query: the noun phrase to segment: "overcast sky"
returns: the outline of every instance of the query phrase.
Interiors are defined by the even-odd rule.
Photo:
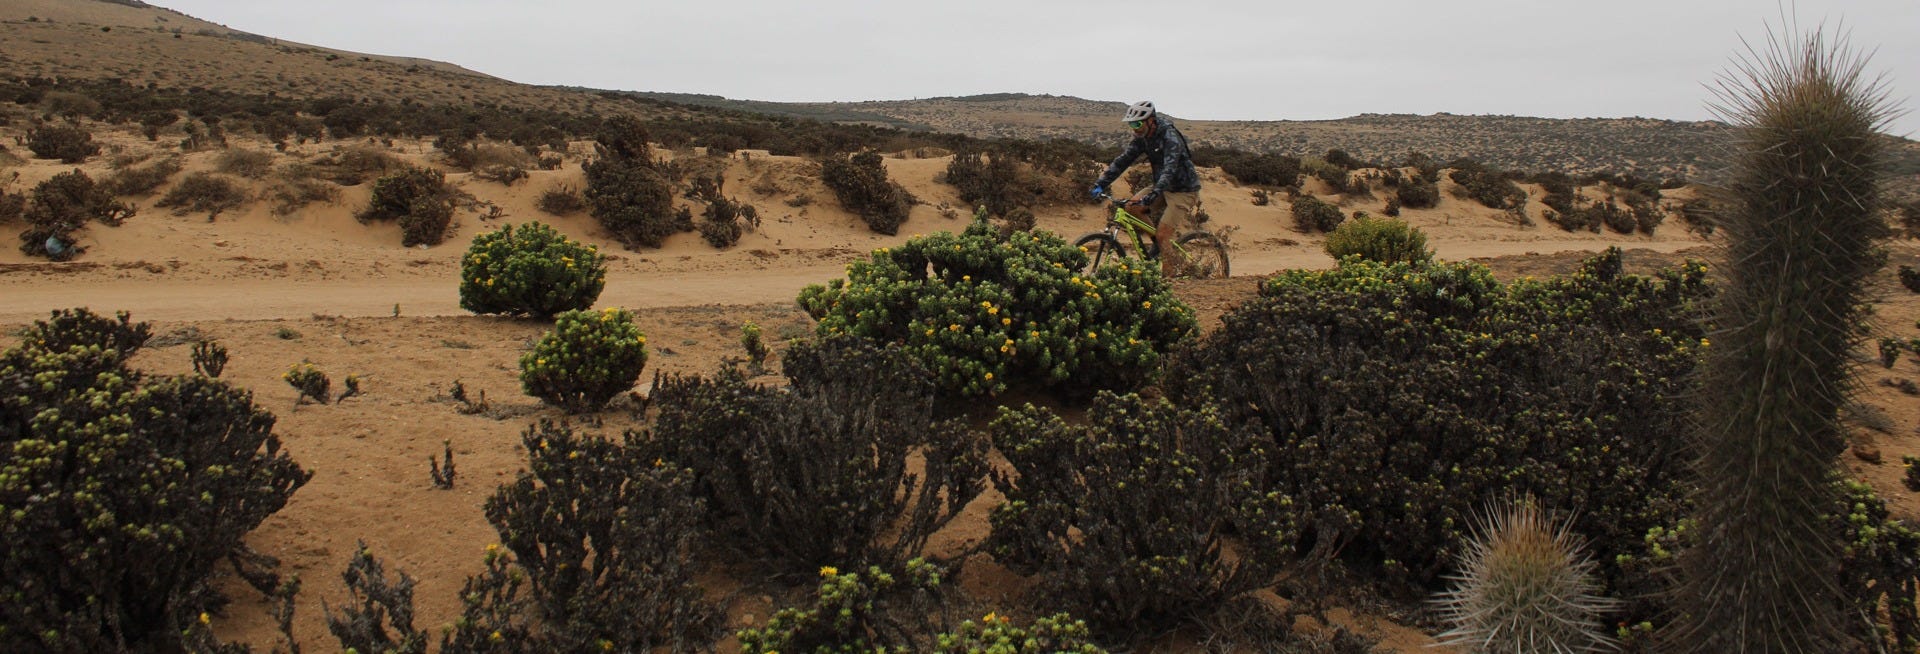
[[[1920,112],[1911,111],[1920,92],[1920,0],[1612,0],[1363,0],[1281,1],[879,0],[377,0],[158,0],[152,3],[263,36],[366,53],[431,58],[518,82],[627,90],[699,93],[766,101],[864,101],[1012,92],[1066,95],[1113,102],[1150,98],[1171,115],[1208,120],[1325,119],[1368,113],[1504,114],[1568,118],[1638,116],[1686,120],[1710,118],[1708,86],[1743,52],[1742,38],[1759,45],[1786,20],[1843,27],[1858,50],[1873,50],[1869,71],[1885,74],[1890,97],[1909,114],[1895,120],[1891,132],[1920,138]]]

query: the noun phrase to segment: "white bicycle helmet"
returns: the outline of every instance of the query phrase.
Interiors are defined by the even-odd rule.
[[[1128,107],[1123,118],[1123,122],[1143,121],[1155,115],[1156,111],[1152,102],[1144,100],[1133,104]]]

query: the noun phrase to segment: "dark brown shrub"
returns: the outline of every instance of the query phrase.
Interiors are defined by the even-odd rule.
[[[37,158],[56,159],[66,164],[78,164],[100,152],[100,146],[94,142],[90,133],[84,129],[77,126],[70,126],[43,124],[30,129],[27,136],[27,145]]]
[[[446,182],[444,174],[437,171],[419,168],[407,168],[401,172],[381,178],[375,182],[370,205],[356,216],[362,223],[377,220],[397,220],[403,231],[403,245],[409,247],[419,244],[435,245],[442,241],[452,220],[456,193]]]
[[[579,193],[564,185],[560,187],[544,191],[537,201],[536,206],[542,211],[551,215],[564,216],[584,210],[587,206]]]
[[[1345,220],[1345,216],[1338,207],[1310,195],[1303,194],[1296,197],[1292,202],[1291,211],[1296,230],[1303,233],[1330,232]]]
[[[909,208],[916,201],[902,186],[889,180],[880,155],[870,151],[850,156],[830,156],[821,161],[821,179],[847,210],[857,215],[875,232],[888,235],[896,234],[900,226],[908,218]]]

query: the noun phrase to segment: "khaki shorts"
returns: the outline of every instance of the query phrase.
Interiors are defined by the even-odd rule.
[[[1194,229],[1193,215],[1198,204],[1198,192],[1167,192],[1161,193],[1149,210],[1149,215],[1157,216],[1153,224],[1162,225],[1170,220],[1175,236]]]

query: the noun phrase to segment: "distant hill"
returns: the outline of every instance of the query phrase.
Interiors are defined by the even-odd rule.
[[[1062,96],[1009,93],[888,101],[817,103],[779,103],[690,94],[527,85],[499,79],[447,63],[407,57],[362,54],[246,33],[135,0],[10,0],[0,5],[0,77],[123,79],[136,84],[185,89],[205,88],[292,98],[343,97],[436,105],[532,108],[590,116],[628,114],[647,119],[692,118],[709,121],[765,121],[745,114],[958,134],[984,138],[1065,139],[1116,147],[1126,136],[1116,119],[1125,103]],[[1629,118],[1555,119],[1501,116],[1367,114],[1343,119],[1310,121],[1185,121],[1178,110],[1169,112],[1196,144],[1299,156],[1321,155],[1336,147],[1362,160],[1393,164],[1418,151],[1443,160],[1464,157],[1512,170],[1629,173],[1643,177],[1716,181],[1728,130],[1721,123]],[[1920,188],[1920,142],[1897,140],[1894,166],[1908,188]],[[1178,109],[1175,97],[1163,102]]]

